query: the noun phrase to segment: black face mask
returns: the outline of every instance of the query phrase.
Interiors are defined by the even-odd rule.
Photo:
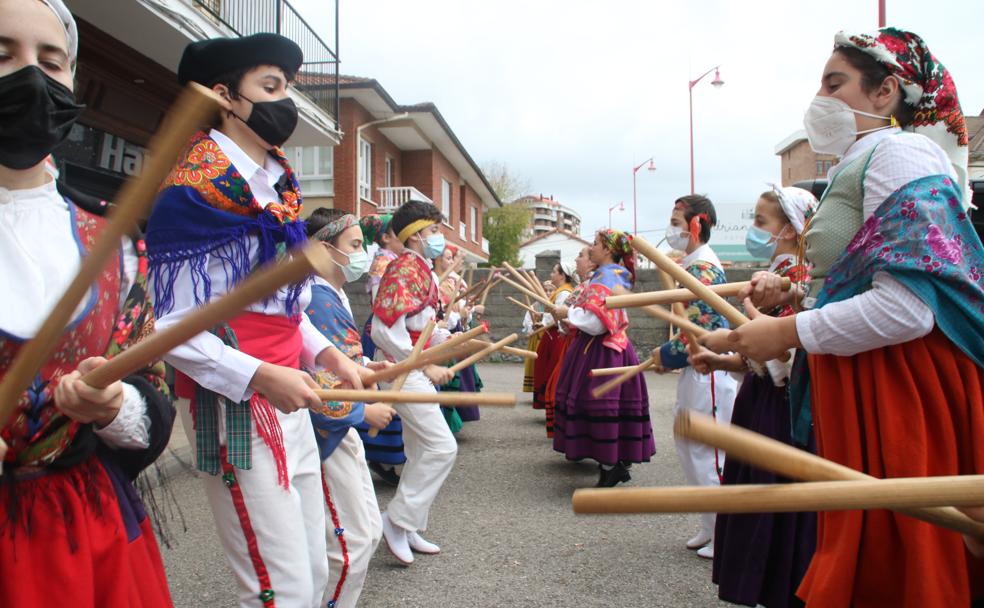
[[[298,120],[298,110],[293,100],[288,97],[277,101],[254,102],[240,93],[240,97],[252,103],[252,110],[248,120],[243,120],[240,116],[233,114],[238,118],[266,142],[272,146],[281,147],[295,130]]]
[[[0,165],[17,170],[23,170],[37,165],[59,144],[66,138],[85,106],[77,104],[72,91],[46,74],[36,66],[29,66],[0,78]]]

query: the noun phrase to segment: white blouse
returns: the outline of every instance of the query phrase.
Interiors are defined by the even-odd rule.
[[[39,187],[20,190],[10,190],[0,187],[0,269],[0,293],[6,294],[0,311],[0,332],[19,340],[32,339],[77,273],[81,263],[81,248],[71,210],[52,180]],[[123,383],[124,398],[121,409],[114,420],[103,429],[95,429],[96,433],[109,447],[139,449],[148,447],[150,421],[146,414],[146,401],[133,385]],[[120,287],[120,309],[123,304],[137,273],[137,258],[131,239],[123,238],[121,249],[124,273]],[[77,321],[98,295],[94,286],[73,313],[73,321]]]
[[[886,273],[876,272],[870,290],[843,301],[829,304],[820,309],[805,311],[796,316],[796,325],[800,340],[807,352],[845,356],[917,339],[931,332],[936,322],[932,310],[910,290]],[[937,145],[925,136],[896,129],[885,129],[868,135],[856,141],[841,160],[827,175],[830,180],[848,163],[869,151],[873,145],[880,144],[872,156],[865,174],[864,186],[863,217],[866,221],[890,195],[909,182],[930,175],[945,174],[956,178],[946,153]]]
[[[249,399],[253,392],[248,386],[262,361],[252,356],[225,345],[219,337],[204,331],[164,356],[165,361],[192,379],[201,386],[236,402]],[[284,171],[272,156],[268,155],[264,166],[260,168],[235,142],[214,129],[209,133],[247,182],[257,200],[268,203],[280,200],[274,188]],[[188,264],[184,264],[177,273],[174,284],[174,304],[171,311],[157,317],[157,327],[162,330],[179,322],[201,306],[195,301],[195,290]],[[306,314],[302,313],[300,328],[303,344],[301,365],[312,369],[316,368],[314,360],[324,349],[333,347],[332,342],[312,325]],[[214,300],[229,291],[228,277],[221,260],[207,255],[206,268],[211,281],[211,295]],[[284,316],[287,287],[283,287],[272,298],[249,305],[245,311],[277,316]],[[249,236],[249,253],[252,268],[259,262],[258,238]],[[310,289],[306,288],[298,300],[299,309],[304,310],[310,302]]]

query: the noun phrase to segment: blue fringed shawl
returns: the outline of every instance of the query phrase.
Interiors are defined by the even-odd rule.
[[[226,291],[249,275],[255,266],[250,257],[250,237],[256,237],[258,246],[257,266],[273,261],[282,253],[306,241],[305,224],[299,218],[301,203],[300,190],[292,170],[279,148],[271,152],[285,170],[286,185],[281,194],[281,202],[261,206],[254,197],[246,181],[214,140],[204,133],[197,133],[163,185],[148,222],[146,237],[150,281],[153,287],[157,312],[162,315],[172,310],[174,303],[174,282],[186,263],[190,270],[196,304],[208,303],[213,293],[208,268],[209,258],[219,259],[225,274]],[[299,313],[297,305],[304,283],[288,286],[284,313],[289,316]]]

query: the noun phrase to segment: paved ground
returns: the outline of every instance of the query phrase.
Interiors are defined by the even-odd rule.
[[[684,548],[684,543],[697,529],[696,515],[634,516],[574,516],[570,504],[572,490],[595,484],[598,472],[591,464],[574,464],[552,451],[543,431],[543,413],[530,409],[528,394],[523,394],[517,409],[483,409],[481,421],[467,424],[459,436],[458,461],[431,514],[431,527],[426,536],[442,546],[444,553],[435,557],[420,556],[410,568],[404,568],[381,546],[374,558],[361,605],[443,608],[509,606],[646,607],[721,606],[710,578],[710,564]],[[198,481],[185,471],[171,481],[181,505],[188,531],[175,530],[176,546],[163,552],[176,606],[234,606],[233,584],[212,527],[211,517]],[[653,462],[633,467],[633,486],[675,485],[683,482],[671,436],[671,412],[676,376],[647,376],[658,452]],[[488,364],[479,369],[489,391],[513,391],[520,386],[522,371],[518,365]],[[381,506],[392,498],[392,488],[376,485]],[[185,442],[178,429],[178,447]]]

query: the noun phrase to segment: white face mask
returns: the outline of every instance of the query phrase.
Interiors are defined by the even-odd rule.
[[[680,227],[671,225],[666,228],[665,239],[668,245],[675,250],[684,251],[687,249],[690,241],[690,233]]]
[[[811,148],[817,153],[843,156],[859,135],[897,126],[894,117],[879,116],[854,109],[840,99],[818,95],[814,98],[805,114],[804,125]],[[891,122],[887,125],[858,132],[854,113]]]

